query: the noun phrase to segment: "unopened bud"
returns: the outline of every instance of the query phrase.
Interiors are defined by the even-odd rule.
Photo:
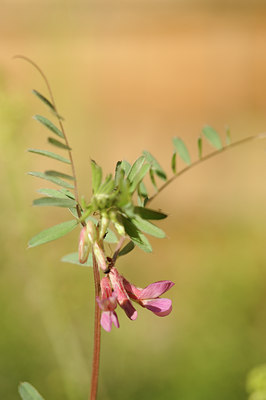
[[[101,269],[105,272],[108,268],[105,257],[104,253],[102,249],[96,241],[93,245],[93,250],[97,263]]]
[[[91,244],[95,244],[94,243],[97,239],[97,233],[96,228],[93,222],[89,220],[87,223],[86,228],[87,228],[87,232],[88,240],[89,240]]]
[[[102,216],[100,226],[99,238],[100,240],[103,239],[104,236],[106,232],[110,221],[108,216],[107,213],[102,213]]]
[[[82,265],[83,264],[87,261],[91,248],[91,243],[88,238],[87,231],[87,226],[83,227],[80,234],[79,247],[79,252],[78,250],[79,256],[79,261]]]
[[[120,236],[124,236],[126,235],[124,227],[121,220],[120,222],[120,218],[121,219],[119,215],[113,211],[112,210],[109,214],[109,216],[117,231]]]

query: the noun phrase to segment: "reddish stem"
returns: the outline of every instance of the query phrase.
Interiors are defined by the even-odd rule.
[[[99,369],[100,353],[101,335],[100,318],[101,312],[96,299],[100,294],[100,276],[97,262],[93,252],[93,271],[94,275],[95,293],[95,304],[94,327],[94,337],[93,360],[92,364],[91,383],[91,387],[90,400],[96,400],[97,396],[98,383]]]

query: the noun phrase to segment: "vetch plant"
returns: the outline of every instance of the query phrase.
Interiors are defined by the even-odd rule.
[[[68,209],[71,215],[71,219],[42,231],[29,241],[29,247],[35,247],[57,239],[78,228],[79,242],[78,250],[63,257],[61,261],[92,267],[95,287],[95,306],[94,341],[90,395],[91,400],[97,399],[100,351],[101,327],[109,333],[113,327],[119,328],[119,308],[123,309],[129,319],[133,321],[138,317],[139,306],[159,317],[166,317],[172,310],[172,300],[162,296],[172,288],[174,283],[168,280],[163,280],[149,284],[143,288],[136,286],[120,274],[117,260],[134,250],[135,246],[148,253],[153,251],[147,235],[162,238],[166,237],[164,231],[158,226],[161,220],[166,218],[167,214],[149,207],[153,200],[171,183],[181,175],[200,163],[231,148],[252,140],[264,137],[264,135],[251,136],[231,144],[229,129],[226,130],[225,145],[216,131],[211,126],[205,126],[198,140],[198,159],[192,163],[187,147],[181,138],[173,137],[173,153],[171,159],[172,176],[168,177],[159,163],[150,152],[145,151],[132,165],[125,160],[118,161],[115,166],[114,173],[104,176],[102,169],[95,160],[91,160],[92,189],[91,199],[87,200],[83,197],[79,198],[76,175],[70,145],[64,128],[63,119],[57,108],[48,80],[40,68],[31,60],[23,56],[16,56],[31,63],[40,73],[45,81],[49,94],[49,99],[38,91],[33,89],[33,94],[44,103],[57,121],[57,125],[45,116],[35,115],[34,119],[49,131],[48,143],[65,151],[64,158],[55,152],[31,148],[28,152],[56,160],[63,166],[68,165],[71,170],[70,174],[62,170],[47,170],[43,172],[28,172],[33,176],[57,185],[54,189],[42,188],[37,191],[42,195],[33,201],[33,205],[62,207]],[[43,400],[40,394],[28,383],[22,383],[19,387],[19,392],[23,400]],[[205,138],[216,150],[203,156],[203,142]],[[178,156],[185,162],[186,167],[178,171],[177,162]],[[145,182],[148,178],[152,182],[153,193],[149,193]],[[107,256],[106,244],[113,247],[112,257]]]

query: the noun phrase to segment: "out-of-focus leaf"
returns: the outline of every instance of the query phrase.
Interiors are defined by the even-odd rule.
[[[150,222],[139,217],[134,218],[132,221],[137,228],[137,229],[155,237],[159,238],[163,238],[166,236],[163,230],[162,230],[155,225]]]
[[[121,256],[125,255],[132,251],[135,247],[135,244],[131,241],[127,243],[122,249],[119,253],[118,255]]]
[[[140,156],[134,163],[130,169],[127,178],[128,178],[131,183],[135,177],[138,173],[142,167],[145,161],[145,157],[144,156]]]
[[[44,195],[51,197],[59,198],[64,199],[69,198],[66,195],[59,190],[54,189],[42,188],[44,189],[39,189],[36,191]]]
[[[77,227],[78,221],[76,220],[70,220],[54,226],[47,229],[41,232],[35,236],[29,241],[28,246],[29,247],[35,247],[42,244],[55,240],[65,235],[71,231],[76,227]]]
[[[171,160],[171,167],[174,174],[176,174],[176,152],[174,152]]]
[[[231,144],[231,134],[229,126],[226,126],[226,144],[227,146]]]
[[[74,179],[74,177],[67,174],[52,170],[47,170],[46,172],[45,170],[45,174],[52,176],[61,178],[66,179],[73,181]]]
[[[63,162],[67,164],[71,164],[70,160],[63,157],[59,155],[45,150],[33,149],[28,149],[28,153],[29,152],[36,154],[45,156],[59,161]]]
[[[76,252],[68,254],[61,258],[61,261],[64,262],[75,264],[80,265],[78,266],[92,267],[93,265],[92,253],[90,253],[88,258],[86,262],[82,264],[79,261],[79,256],[78,252]]]
[[[107,229],[107,233],[104,239],[105,242],[110,243],[117,243],[118,241],[118,240],[114,232],[109,228]],[[98,222],[97,219],[96,221]]]
[[[158,188],[155,180],[154,173],[152,169],[150,169],[149,172],[150,178],[153,185],[156,191],[158,191]]]
[[[182,139],[177,137],[174,137],[173,140],[173,144],[177,152],[180,157],[186,164],[190,164],[191,162],[190,156],[187,148]]]
[[[158,177],[159,177],[163,180],[166,180],[167,178],[166,174],[158,162],[154,157],[152,154],[147,151],[143,151],[143,153],[147,161],[147,162],[151,164],[152,168]]]
[[[65,144],[51,137],[48,137],[48,142],[56,147],[67,150],[71,150],[71,148]]]
[[[148,197],[148,193],[145,185],[142,180],[139,185],[138,191],[139,195],[145,198]]]
[[[133,242],[139,247],[146,252],[151,252],[152,248],[148,240],[145,236],[145,235],[140,232],[131,220],[123,216],[122,217],[122,222],[124,226],[126,232]]]
[[[98,192],[100,194],[111,194],[115,186],[115,183],[113,179],[111,174],[109,174],[106,178],[102,185],[99,187]]]
[[[149,170],[150,169],[150,165],[148,164],[144,164],[146,165],[142,165],[141,169],[139,171],[135,176],[131,184],[130,188],[130,192],[133,193],[137,187],[142,181]]]
[[[92,181],[92,187],[94,195],[98,190],[101,184],[102,178],[102,168],[99,166],[97,164],[94,160],[91,160]]]
[[[32,176],[33,176],[50,181],[51,182],[60,186],[71,189],[75,189],[73,188],[75,187],[67,182],[66,182],[59,178],[48,175],[44,173],[38,172],[34,172],[32,171],[27,173]]]
[[[24,383],[20,383],[18,390],[22,400],[44,400],[44,399],[40,394],[32,385],[27,382],[22,382]]]
[[[33,202],[33,206],[50,206],[63,207],[68,208],[75,207],[76,203],[75,201],[71,199],[65,198],[42,197],[42,198],[35,199]]]
[[[134,210],[135,214],[139,215],[142,219],[151,220],[158,220],[165,219],[168,215],[164,213],[157,211],[144,207],[134,207]]]
[[[219,136],[217,132],[210,126],[207,125],[203,127],[202,131],[207,140],[209,141],[211,145],[212,145],[219,150],[222,149],[222,144]]]
[[[54,106],[46,97],[36,90],[34,90],[36,89],[32,90],[32,93],[40,99],[43,103],[49,107],[52,112],[56,113]]]
[[[197,145],[198,143],[198,154],[200,160],[202,157],[202,139],[200,136],[198,139]]]
[[[59,190],[61,191],[59,192],[61,192],[67,196],[68,197],[74,200],[75,200],[75,198],[74,194],[67,189],[63,188]]]
[[[63,134],[51,121],[44,117],[39,115],[35,115],[33,118],[49,129],[51,131],[57,135],[62,138],[64,138],[64,136]]]

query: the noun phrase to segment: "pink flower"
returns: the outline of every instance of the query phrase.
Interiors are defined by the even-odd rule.
[[[149,285],[144,289],[138,288],[123,278],[124,287],[126,290],[129,297],[138,303],[143,307],[148,309],[156,315],[161,317],[166,316],[172,311],[172,303],[170,299],[164,298],[160,298],[161,295],[170,289],[174,284],[173,282],[168,280],[155,282]]]
[[[109,275],[113,289],[117,299],[118,304],[123,308],[126,314],[131,320],[135,320],[137,317],[137,312],[133,306],[130,300],[126,290],[124,286],[124,278],[120,275],[115,267],[113,267],[110,272]]]
[[[119,323],[117,315],[115,311],[114,311],[117,306],[117,299],[116,295],[112,292],[112,290],[109,279],[108,277],[103,277],[100,284],[101,286],[101,298],[97,297],[97,300],[98,304],[102,311],[101,320],[101,326],[108,332],[110,332],[113,324],[118,328],[119,328]]]

